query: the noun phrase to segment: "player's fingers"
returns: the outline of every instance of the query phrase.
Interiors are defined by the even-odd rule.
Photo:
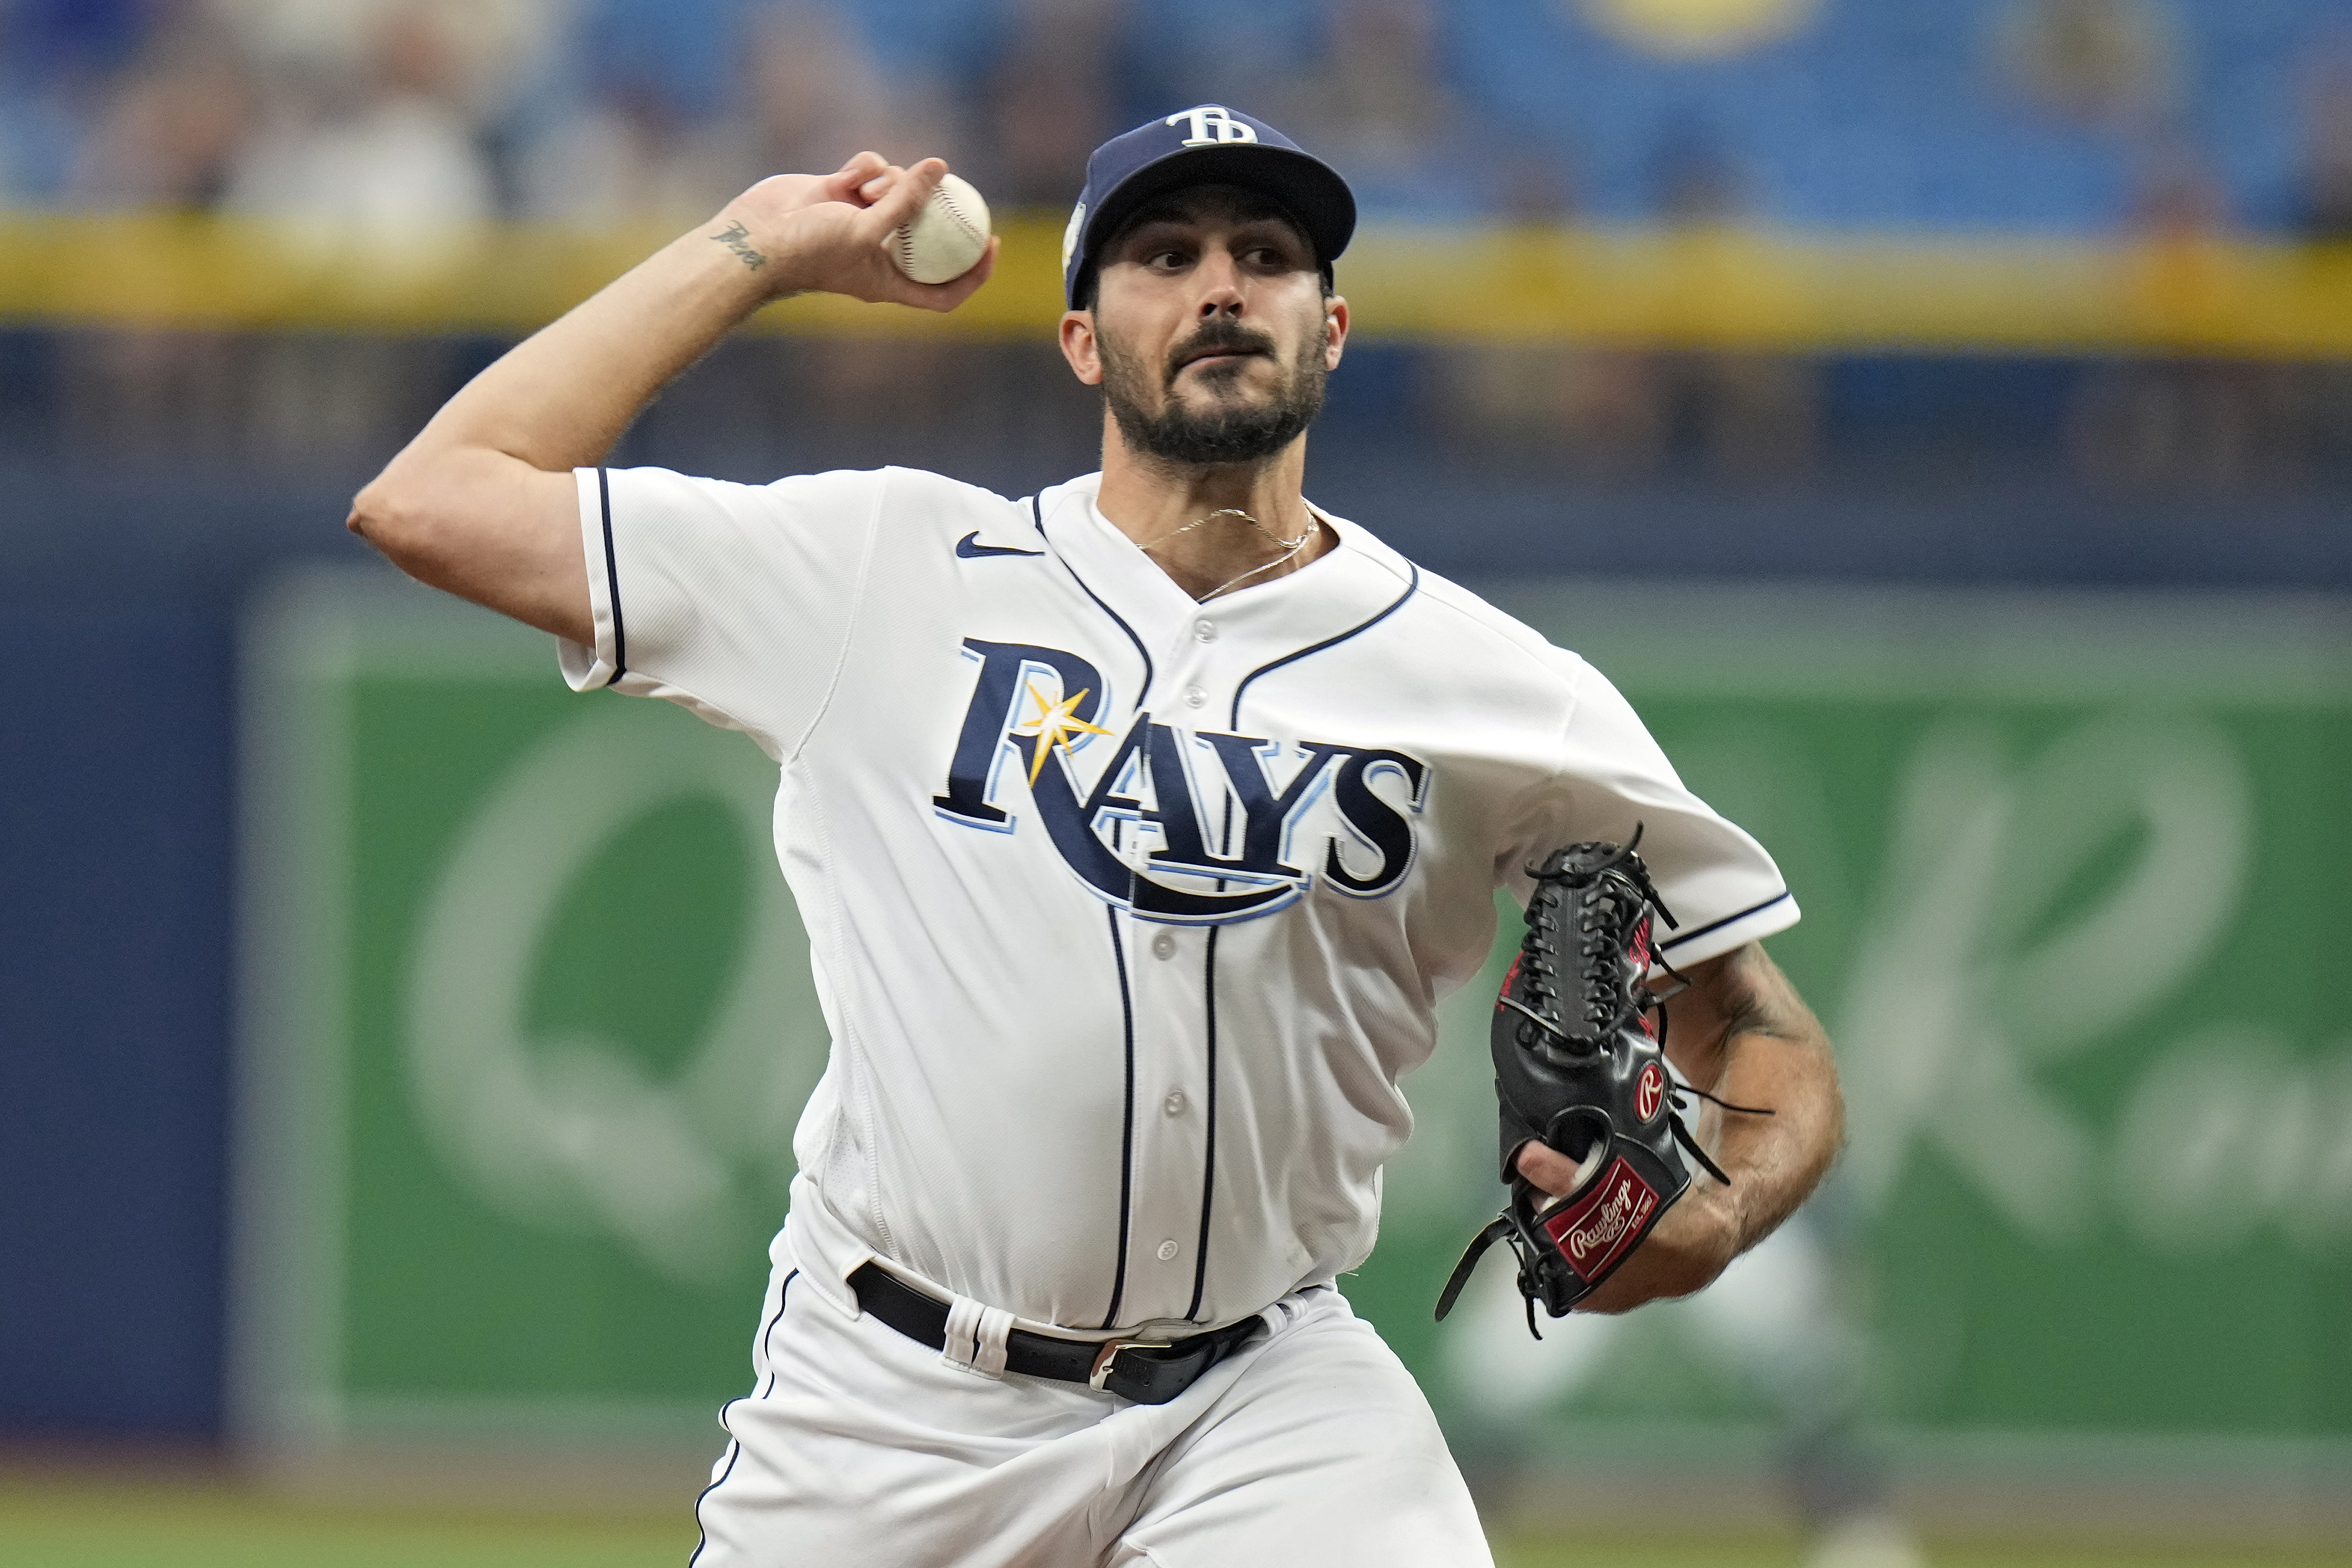
[[[886,163],[872,175],[866,192],[870,200],[878,200],[898,179],[905,177],[912,169],[919,169],[929,163],[939,163],[943,173],[946,167],[944,160],[934,157],[921,160],[906,168]]]
[[[948,168],[943,159],[927,158],[906,169],[889,169],[860,189],[872,202],[863,217],[866,226],[877,241],[910,219],[938,187]],[[877,191],[877,184],[885,181],[888,184]]]
[[[992,236],[980,260],[959,278],[939,285],[914,282],[887,259],[881,264],[887,279],[881,291],[871,298],[885,301],[942,312],[952,310],[976,292],[992,276],[998,250],[997,238]]]
[[[908,281],[909,295],[904,302],[922,308],[944,312],[956,309],[985,284],[992,274],[1001,244],[999,237],[992,236],[980,259],[962,275],[945,283],[928,285]]]
[[[845,162],[837,176],[854,184],[861,184],[891,167],[887,159],[877,152],[869,149],[858,152]]]
[[[862,206],[867,204],[859,194],[861,187],[888,167],[887,161],[878,153],[865,150],[854,155],[839,170],[821,179],[825,198]]]
[[[1554,1196],[1565,1196],[1574,1192],[1587,1174],[1585,1165],[1597,1164],[1601,1151],[1598,1147],[1582,1165],[1540,1142],[1531,1141],[1522,1146],[1516,1162],[1518,1173],[1539,1189]]]

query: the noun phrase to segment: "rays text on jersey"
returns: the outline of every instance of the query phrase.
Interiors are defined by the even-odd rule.
[[[1288,743],[1246,735],[1181,729],[1139,711],[1121,733],[1097,721],[1109,713],[1105,680],[1092,663],[1064,649],[966,637],[962,649],[978,672],[949,765],[945,788],[931,803],[940,817],[964,826],[1011,835],[1019,824],[1012,805],[1024,786],[1039,826],[1071,872],[1094,894],[1158,922],[1214,924],[1253,918],[1289,905],[1318,881],[1349,897],[1377,898],[1395,889],[1411,867],[1431,774],[1423,761],[1393,749],[1307,740]]]

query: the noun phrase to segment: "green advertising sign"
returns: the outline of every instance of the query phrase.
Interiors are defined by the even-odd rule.
[[[1693,785],[1773,849],[1807,913],[1769,945],[1838,1038],[1853,1136],[1839,1173],[1801,1222],[1700,1297],[1615,1320],[1570,1320],[1531,1342],[1499,1260],[1444,1326],[1429,1307],[1460,1246],[1496,1206],[1483,982],[1447,1002],[1439,1056],[1407,1085],[1420,1125],[1388,1180],[1380,1249],[1345,1288],[1414,1366],[1460,1440],[1570,1449],[1581,1433],[1752,1434],[1818,1403],[1857,1399],[1893,1428],[1930,1437],[2271,1446],[2342,1468],[2352,1436],[2352,995],[2335,950],[2351,937],[2352,637],[2317,603],[1668,590],[1633,595],[1551,583],[1498,592],[1498,601],[1616,678]],[[547,638],[373,576],[295,581],[257,613],[250,646],[248,1027],[241,1321],[247,1418],[257,1433],[332,1443],[383,1433],[562,1433],[716,1446],[711,1413],[746,1384],[752,1318],[793,1169],[789,1132],[826,1048],[802,932],[768,844],[775,773],[754,745],[661,704],[566,692]]]

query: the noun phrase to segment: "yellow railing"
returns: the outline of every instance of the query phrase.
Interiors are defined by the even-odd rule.
[[[2192,237],[2105,244],[2056,239],[1818,234],[1752,229],[1488,228],[1370,226],[1340,265],[1360,335],[1379,338],[1843,350],[2173,353],[2352,358],[2352,249]],[[365,331],[523,331],[553,318],[667,237],[658,232],[580,234],[521,226],[367,238],[318,226],[165,216],[0,216],[0,320],[207,328],[315,328]],[[1015,339],[1049,335],[1059,310],[1059,215],[1019,214],[1003,221],[1004,259],[992,285],[949,318],[816,296],[786,301],[761,313],[754,329],[772,332]]]

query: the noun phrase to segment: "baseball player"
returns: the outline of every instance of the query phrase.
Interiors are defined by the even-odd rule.
[[[1105,396],[1102,471],[1013,500],[924,471],[827,472],[754,486],[595,466],[644,403],[761,304],[808,289],[946,311],[987,280],[995,246],[961,279],[920,286],[894,269],[884,247],[946,172],[862,153],[833,174],[770,177],[481,374],[358,497],[351,523],[410,574],[554,634],[572,686],[666,698],[746,735],[779,765],[776,848],[809,932],[832,1054],[794,1138],[799,1170],[753,1344],[753,1384],[721,1416],[730,1439],[698,1504],[698,1564],[1446,1564],[1491,1562],[1471,1502],[1419,1389],[1335,1286],[1373,1247],[1382,1166],[1412,1129],[1400,1081],[1432,1051],[1435,999],[1478,971],[1496,935],[1494,894],[1567,840],[1633,837],[1680,924],[1662,951],[1690,984],[1672,1004],[1674,1062],[1690,1082],[1777,1114],[1727,1120],[1712,1151],[1731,1184],[1699,1181],[1584,1307],[1610,1311],[1699,1289],[1801,1202],[1832,1157],[1841,1118],[1826,1041],[1757,942],[1798,917],[1770,858],[1685,789],[1631,709],[1593,668],[1302,496],[1306,437],[1350,326],[1332,276],[1355,219],[1340,176],[1257,119],[1206,105],[1148,123],[1096,151],[1066,240],[1064,355]],[[1570,1191],[1574,1163],[1532,1140],[1507,1158],[1546,1192]]]

